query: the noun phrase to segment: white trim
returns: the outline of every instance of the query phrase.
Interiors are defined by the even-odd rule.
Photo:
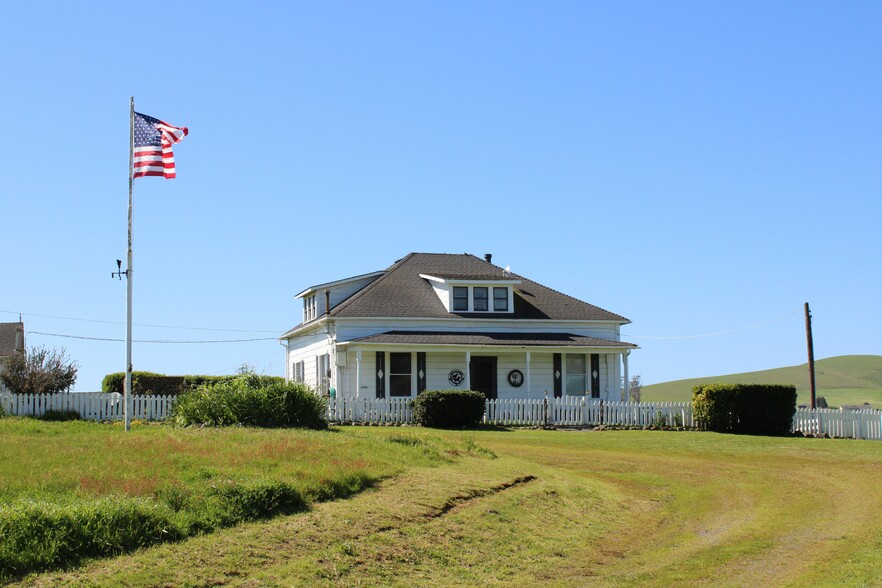
[[[312,286],[295,295],[295,299],[300,298],[312,292],[337,286],[356,281],[367,279],[373,277],[379,277],[386,273],[385,269],[380,271],[371,272],[364,274]]]
[[[420,277],[424,279],[450,285],[505,285],[517,285],[523,282],[520,280],[508,278],[486,280],[482,279],[459,278],[453,279],[447,279],[426,274],[419,274]]]

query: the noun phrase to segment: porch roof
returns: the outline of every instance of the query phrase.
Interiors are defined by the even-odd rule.
[[[541,347],[593,347],[633,349],[638,346],[631,343],[563,333],[549,333],[475,332],[390,331],[351,340],[345,343],[374,344],[412,345],[447,346],[494,346]]]

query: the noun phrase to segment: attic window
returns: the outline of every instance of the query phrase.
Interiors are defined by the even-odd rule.
[[[467,287],[453,287],[453,311],[469,311],[468,289]]]
[[[473,287],[473,311],[488,311],[488,287]]]
[[[494,311],[508,311],[508,296],[509,288],[503,287],[494,287],[493,289]]]
[[[313,320],[317,317],[317,306],[316,295],[312,295],[304,298],[304,309],[303,322],[307,322]]]

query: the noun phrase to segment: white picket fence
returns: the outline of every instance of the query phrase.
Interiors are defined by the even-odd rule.
[[[602,425],[639,427],[662,424],[666,427],[694,428],[691,403],[647,403],[604,401],[582,397],[552,398],[546,399],[495,399],[485,401],[484,423],[505,426],[564,426],[585,427]],[[32,395],[17,395],[0,391],[0,407],[6,415],[41,416],[48,410],[68,410],[77,412],[81,418],[89,420],[120,420],[124,417],[122,395],[115,393],[67,393]],[[882,440],[882,410],[798,409],[794,416],[792,431],[846,438]],[[405,424],[413,422],[412,398],[328,398],[326,415],[329,422],[371,424]],[[132,400],[132,419],[163,421],[170,413],[175,396],[147,396],[135,395]]]
[[[85,393],[66,392],[53,394],[22,395],[6,393],[0,394],[0,407],[7,416],[42,416],[49,410],[76,411],[82,419],[99,421],[123,419],[123,396],[118,393],[89,392]],[[132,400],[132,418],[140,420],[163,420],[169,415],[175,396],[155,396],[133,395]]]
[[[794,419],[793,431],[835,437],[862,439],[882,440],[882,411],[869,409],[855,410],[823,409],[797,409]]]
[[[605,401],[590,398],[565,396],[561,398],[535,399],[495,399],[486,401],[484,422],[488,424],[512,426],[594,426],[605,425],[642,427],[652,425],[662,425],[666,427],[686,427],[690,429],[693,425],[691,404],[670,402],[648,403]]]
[[[332,397],[327,399],[327,421],[332,422],[346,422],[366,424],[404,424],[413,422],[412,402],[410,398],[360,398]]]

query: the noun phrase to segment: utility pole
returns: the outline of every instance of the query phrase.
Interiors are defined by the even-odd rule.
[[[808,364],[810,384],[810,409],[816,409],[816,391],[813,348],[812,328],[811,319],[811,315],[808,301],[804,305],[808,354]]]

